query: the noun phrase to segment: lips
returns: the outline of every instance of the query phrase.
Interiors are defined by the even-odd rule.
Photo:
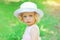
[[[26,22],[29,23],[31,22]]]

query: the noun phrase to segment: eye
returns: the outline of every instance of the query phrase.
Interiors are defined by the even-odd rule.
[[[23,16],[25,18],[28,16]]]
[[[32,15],[28,15],[31,17],[32,17]]]

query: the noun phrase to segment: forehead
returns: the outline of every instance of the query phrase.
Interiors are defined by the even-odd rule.
[[[36,13],[34,12],[23,12],[23,15],[34,15]]]

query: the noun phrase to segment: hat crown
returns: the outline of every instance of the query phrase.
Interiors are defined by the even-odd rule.
[[[14,14],[17,18],[19,15],[20,14],[23,12],[36,12],[40,17],[41,19],[43,16],[43,11],[39,9],[38,9],[36,4],[32,2],[25,2],[19,6],[21,7],[15,11]]]
[[[22,4],[21,4],[20,8],[32,8],[37,9],[37,7],[35,3],[31,2],[26,2]]]

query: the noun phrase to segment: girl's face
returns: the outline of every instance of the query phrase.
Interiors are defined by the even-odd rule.
[[[30,26],[34,24],[35,22],[35,13],[33,12],[24,12],[22,16],[23,22],[24,22],[28,25]]]

